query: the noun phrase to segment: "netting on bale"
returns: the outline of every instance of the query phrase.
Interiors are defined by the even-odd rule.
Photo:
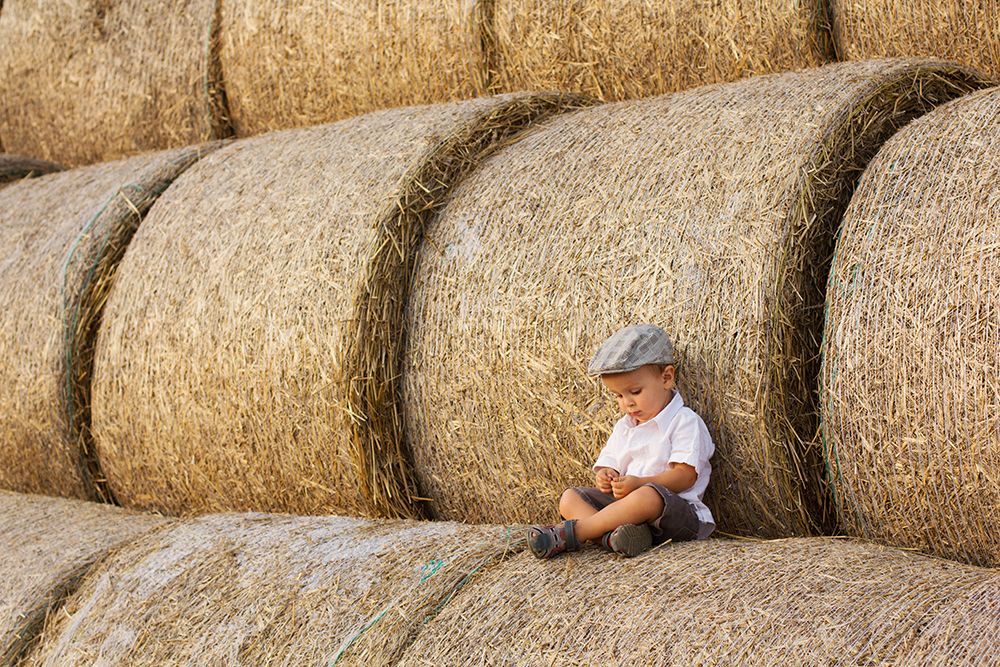
[[[836,47],[840,57],[846,60],[899,56],[924,56],[948,59],[978,68],[995,79],[1000,79],[1000,4],[995,0],[830,0]]]
[[[660,1],[642,0],[575,0],[564,2],[538,2],[534,0],[496,0],[492,39],[495,46],[493,85],[499,90],[552,89],[579,91],[606,100],[641,98],[744,77],[820,65],[833,59],[825,10],[818,0],[783,0],[768,2],[745,0],[709,3],[701,0]]]
[[[15,155],[4,154],[0,153],[0,188],[13,182],[46,174],[61,170],[60,166],[47,161]]]
[[[421,503],[402,441],[397,388],[405,297],[424,223],[439,208],[452,185],[487,152],[536,120],[581,102],[573,97],[532,94],[378,112],[332,125],[282,132],[237,142],[202,161],[158,202],[130,246],[109,299],[100,335],[95,366],[93,423],[96,443],[113,490],[124,504],[174,513],[232,510],[264,510],[309,514],[338,513],[418,517]]]
[[[521,544],[503,527],[399,521],[375,522],[339,517],[300,517],[252,514],[208,516],[182,523],[121,549],[90,574],[59,615],[47,625],[38,648],[27,661],[27,665],[126,664],[134,666],[190,663],[213,664],[391,665],[429,620],[474,576],[510,555]]]
[[[1000,157],[1000,87],[955,100],[907,127],[886,144],[865,173],[845,215],[830,278],[824,336],[821,405],[824,448],[841,523],[854,534],[982,565],[1000,566],[1000,292]]]
[[[1000,622],[1000,606],[996,605],[1000,572],[960,565],[873,545],[824,538],[799,538],[772,542],[715,540],[666,545],[634,559],[620,559],[594,549],[552,561],[539,561],[527,553],[485,571],[463,588],[417,637],[398,664],[404,665],[482,664],[495,665],[699,664],[714,665],[861,664],[926,665],[989,664],[994,660]],[[964,625],[960,633],[949,637],[944,630]],[[964,663],[949,662],[956,656],[972,657]]]
[[[922,61],[875,61],[765,77],[639,101],[605,105],[549,119],[516,144],[490,157],[460,186],[426,232],[410,296],[403,384],[407,438],[422,488],[440,518],[528,523],[553,518],[559,495],[567,486],[592,483],[590,468],[618,415],[599,382],[585,377],[586,363],[605,337],[626,324],[649,321],[664,326],[675,338],[682,396],[705,418],[717,445],[709,502],[722,529],[768,536],[808,533],[827,525],[820,448],[809,445],[817,427],[814,392],[826,271],[834,230],[858,175],[880,144],[907,120],[980,84],[975,74],[956,66]]]
[[[483,47],[484,0],[366,0],[347,3],[332,3],[320,0],[269,1],[262,3],[223,2],[220,52],[234,124],[241,135],[328,122],[384,108],[471,98],[485,93],[486,62]]]
[[[115,546],[166,523],[165,518],[139,514],[100,504],[0,491],[0,664],[14,664],[36,639],[46,618],[78,584],[80,579],[90,566]]]
[[[72,166],[124,157],[145,151],[183,146],[223,137],[229,132],[214,41],[219,0],[180,0],[167,4],[136,0],[83,0],[65,3],[42,0],[7,0],[0,18],[0,107],[0,129],[6,150],[52,160]]]
[[[145,211],[173,179],[213,146],[173,150],[54,174],[13,184],[0,190],[0,433],[0,488],[51,495],[111,499],[89,438],[89,393],[94,339],[107,291],[114,279],[117,264]]]

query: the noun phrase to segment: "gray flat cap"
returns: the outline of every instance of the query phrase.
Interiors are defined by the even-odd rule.
[[[621,329],[606,340],[596,352],[588,367],[587,371],[590,376],[628,372],[649,364],[669,365],[674,364],[673,347],[668,335],[661,327],[648,324],[638,324]]]

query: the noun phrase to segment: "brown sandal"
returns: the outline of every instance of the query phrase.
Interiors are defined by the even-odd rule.
[[[532,526],[528,532],[528,544],[533,554],[538,558],[549,558],[565,551],[575,551],[579,549],[579,543],[575,535],[575,526],[576,520],[568,520],[552,526]]]

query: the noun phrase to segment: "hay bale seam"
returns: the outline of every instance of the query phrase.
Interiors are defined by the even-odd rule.
[[[314,0],[272,1],[263,3],[223,3],[220,52],[235,128],[243,136],[274,130],[330,122],[384,108],[466,99],[482,95],[486,90],[486,64],[482,38],[485,0],[367,0],[345,4]]]
[[[823,343],[821,410],[824,450],[841,522],[850,533],[981,565],[1000,566],[1000,293],[1000,191],[1000,87],[957,100],[912,123],[885,145],[867,169],[845,215],[830,278]]]
[[[341,513],[420,517],[422,501],[403,444],[397,396],[405,296],[424,222],[436,213],[451,187],[487,153],[536,120],[583,103],[576,97],[527,94],[378,112],[332,125],[282,132],[240,141],[208,157],[176,183],[153,209],[126,254],[104,316],[95,366],[93,425],[97,447],[112,487],[123,504],[173,513],[237,510],[281,511],[305,514]]]
[[[648,97],[707,84],[731,81],[744,77],[820,65],[832,61],[832,45],[823,4],[815,0],[783,0],[767,3],[743,0],[711,3],[695,0],[663,2],[620,0],[575,0],[568,2],[537,2],[533,0],[496,0],[493,41],[496,50],[494,87],[498,90],[553,89],[579,91],[607,101]]]
[[[89,397],[94,339],[107,291],[114,279],[117,263],[146,210],[175,177],[216,146],[209,146],[163,152],[54,174],[14,184],[0,190],[0,386],[0,488],[70,497],[112,499],[89,439]]]
[[[10,183],[51,173],[63,169],[58,165],[47,161],[16,155],[0,154],[0,188]]]
[[[856,60],[881,57],[921,56],[947,59],[975,67],[995,79],[1000,79],[1000,5],[994,0],[830,0],[836,49],[843,60]]]
[[[138,0],[82,0],[68,3],[42,0],[8,0],[0,17],[0,106],[0,130],[7,150],[75,166],[124,157],[145,151],[183,146],[221,138],[230,134],[216,49],[218,0],[183,0],[166,5]]]
[[[649,320],[673,333],[679,357],[681,392],[707,422],[717,446],[708,502],[723,530],[767,536],[808,534],[831,526],[819,449],[811,444],[817,427],[815,391],[824,286],[834,231],[859,173],[884,140],[914,116],[983,84],[978,75],[957,66],[927,61],[873,61],[770,76],[639,101],[605,105],[549,119],[516,144],[488,158],[456,191],[426,232],[410,296],[403,381],[406,434],[422,488],[439,518],[530,523],[553,518],[563,488],[593,482],[589,468],[619,415],[598,381],[585,377],[585,364],[602,340],[623,325]]]
[[[553,562],[538,561],[526,553],[483,572],[460,591],[417,637],[398,664],[583,665],[635,663],[669,665],[891,664],[905,666],[995,664],[1000,616],[1000,572],[959,565],[873,545],[820,538],[800,538],[770,542],[715,540],[664,546],[634,559],[619,559],[594,549]]]
[[[252,514],[207,516],[185,522],[122,548],[88,576],[57,618],[51,619],[27,665],[75,665],[85,661],[132,666],[193,663],[216,664],[389,665],[395,661],[418,632],[475,573],[498,562],[520,547],[502,527],[396,521],[382,523],[336,517],[301,517]]]
[[[86,571],[112,548],[167,523],[164,518],[135,513],[96,503],[59,499],[0,491],[0,664],[12,665],[27,651],[39,634],[47,616],[56,609],[65,596],[73,592]]]

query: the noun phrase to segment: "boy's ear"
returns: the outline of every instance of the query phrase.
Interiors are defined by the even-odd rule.
[[[666,365],[663,369],[661,377],[665,384],[674,381],[676,373],[674,365]]]

